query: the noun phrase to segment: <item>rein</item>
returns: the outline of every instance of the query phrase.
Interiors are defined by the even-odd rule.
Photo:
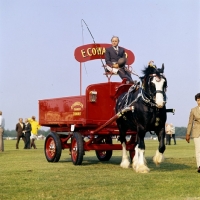
[[[145,97],[144,91],[140,85],[139,90],[140,90],[137,96],[133,101],[128,104],[128,99],[130,92],[132,92],[136,87],[136,85],[134,89],[133,90],[132,86],[131,86],[128,91],[126,95],[124,97],[126,96],[126,102],[124,108],[130,107],[133,106],[134,103],[137,102],[140,97],[142,98],[143,102],[144,102],[152,107],[156,107],[156,104],[151,101],[146,95]]]

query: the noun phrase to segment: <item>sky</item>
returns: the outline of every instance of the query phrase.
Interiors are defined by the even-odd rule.
[[[135,61],[132,65],[133,69],[138,75],[142,75],[141,71],[148,62],[153,59],[156,64],[160,68],[163,62],[165,66],[165,73],[168,83],[166,108],[174,108],[176,111],[175,116],[169,112],[167,122],[172,123],[178,127],[187,127],[190,110],[197,105],[194,99],[195,94],[200,92],[200,0],[169,0],[165,1],[159,0],[125,0],[121,1],[117,0],[104,0],[100,1],[90,0],[16,0],[0,0],[0,109],[3,113],[6,124],[5,128],[10,130],[14,129],[19,117],[25,118],[35,115],[38,120],[38,100],[52,98],[80,95],[80,64],[74,59],[74,50],[81,45],[93,43],[93,40],[86,26],[80,22],[82,18],[86,22],[93,36],[96,43],[110,43],[111,36],[115,35],[120,38],[120,46],[130,49],[135,54]],[[83,95],[87,86],[94,83],[98,83],[107,82],[107,78],[103,74],[102,65],[100,59],[83,63],[82,78],[82,93]],[[114,76],[110,81],[121,81],[120,76]],[[137,76],[132,76],[134,80],[138,80]]]

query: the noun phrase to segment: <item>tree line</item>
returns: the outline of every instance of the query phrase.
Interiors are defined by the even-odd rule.
[[[186,127],[175,127],[175,133],[176,137],[183,138],[185,137],[186,131]],[[16,131],[14,130],[4,130],[4,137],[16,137]],[[46,137],[51,131],[50,132],[50,128],[49,130],[38,130],[38,135],[42,135]],[[148,132],[146,135],[146,137],[150,137],[152,135]]]
[[[185,138],[185,136],[187,129],[186,127],[175,127],[175,136],[179,138]],[[146,135],[146,137],[151,137],[152,135],[148,132]]]

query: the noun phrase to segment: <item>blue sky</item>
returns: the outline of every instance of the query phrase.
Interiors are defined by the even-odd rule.
[[[38,100],[42,99],[69,96],[74,96],[79,95],[79,64],[74,57],[74,50],[80,45],[92,43],[93,41],[86,27],[81,25],[81,19],[85,20],[93,35],[96,43],[110,43],[110,39],[114,34],[120,37],[120,45],[134,52],[136,59],[132,66],[135,72],[140,75],[143,68],[150,60],[154,60],[159,68],[163,62],[165,65],[165,72],[168,82],[168,88],[167,95],[168,97],[167,108],[176,108],[176,115],[168,114],[168,122],[172,123],[176,126],[187,126],[190,109],[196,105],[194,95],[200,91],[200,1],[196,0],[170,0],[166,1],[158,0],[125,0],[121,1],[105,0],[100,1],[90,0],[74,1],[66,0],[17,0],[0,0],[0,110],[2,110],[6,121],[6,129],[14,129],[19,117],[30,117],[34,114],[38,119]],[[83,83],[82,94],[89,84],[108,81],[103,74],[100,60],[83,63]],[[111,80],[116,81],[120,81],[120,77],[116,76]]]

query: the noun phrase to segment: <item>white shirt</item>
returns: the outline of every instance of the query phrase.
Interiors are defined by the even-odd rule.
[[[118,46],[114,47],[113,45],[114,50],[117,51],[118,51]]]
[[[168,124],[166,128],[166,133],[169,134],[175,134],[175,127],[172,125]]]
[[[5,126],[5,120],[2,116],[1,114],[0,117],[0,128],[4,128]]]

